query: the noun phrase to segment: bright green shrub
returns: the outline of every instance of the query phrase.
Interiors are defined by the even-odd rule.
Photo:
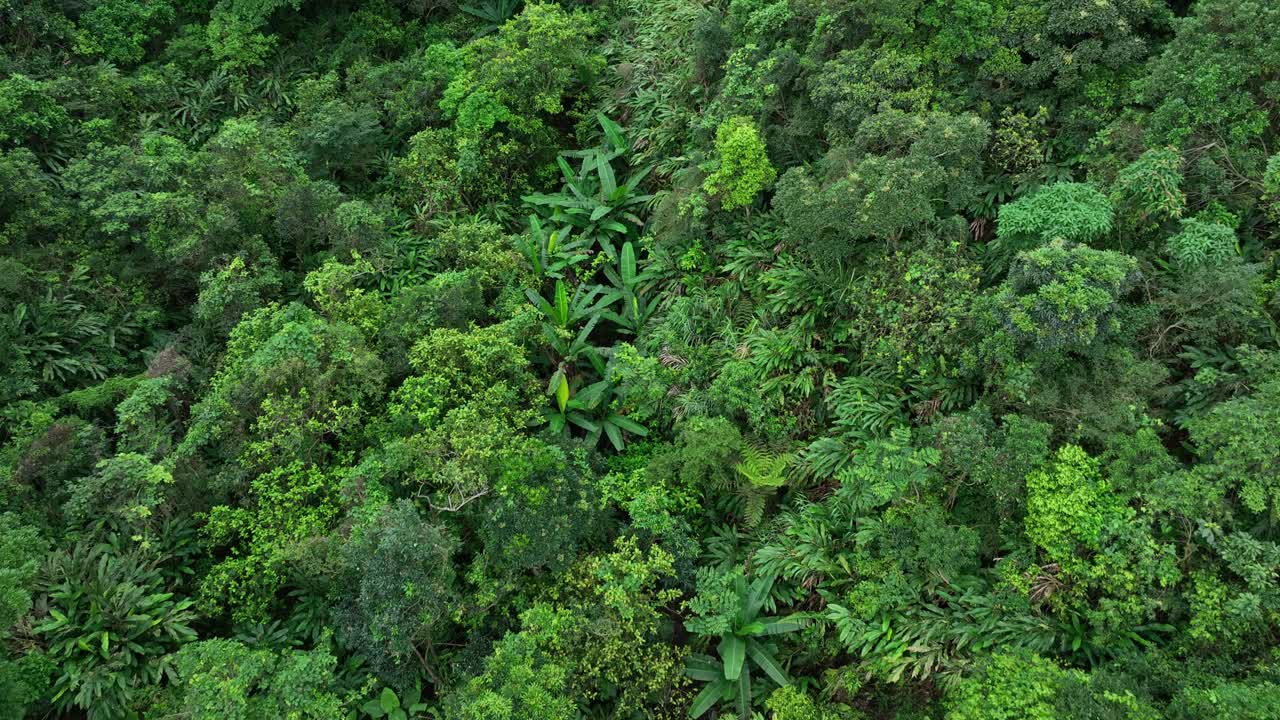
[[[603,504],[580,453],[569,454],[560,448],[529,440],[507,451],[498,464],[496,477],[492,480],[492,496],[476,509],[480,519],[479,535],[484,544],[484,558],[488,567],[500,576],[506,577],[523,572],[562,571],[573,562],[579,546],[601,529]]]
[[[707,192],[721,197],[722,206],[726,211],[748,206],[761,191],[768,188],[778,175],[769,161],[765,145],[754,124],[749,118],[737,116],[723,122],[717,130],[715,144],[719,159],[718,167],[705,181],[704,188]]]
[[[382,393],[383,367],[380,359],[369,350],[357,329],[344,323],[330,322],[298,303],[283,307],[272,305],[249,314],[232,332],[223,361],[208,393],[192,408],[190,428],[176,451],[178,458],[194,460],[201,452],[239,460],[244,468],[272,467],[279,461],[325,457],[330,449],[316,439],[331,433],[340,438],[356,431],[367,400]]]
[[[327,649],[319,648],[308,651],[252,648],[230,639],[211,639],[186,645],[173,659],[178,680],[171,711],[177,716],[200,720],[256,720],[268,718],[295,720],[331,720],[342,716],[345,704],[337,689],[337,660]]]
[[[1078,446],[1068,445],[1058,450],[1052,463],[1027,475],[1027,506],[1026,535],[1041,548],[1049,558],[1067,568],[1079,565],[1078,548],[1098,550],[1103,527],[1117,511],[1118,505],[1109,485],[1101,479],[1098,461]]]
[[[1042,106],[1036,114],[1032,116],[1006,108],[994,133],[991,149],[992,158],[1007,172],[1015,174],[1030,172],[1040,167],[1045,161],[1046,149],[1045,126],[1048,120],[1048,109]]]
[[[1267,111],[1259,103],[1260,96],[1274,96],[1274,90],[1258,80],[1265,72],[1266,62],[1280,47],[1280,40],[1269,30],[1280,18],[1280,9],[1269,3],[1246,0],[1211,0],[1200,4],[1179,23],[1174,38],[1152,62],[1149,71],[1138,85],[1139,101],[1155,109],[1147,123],[1149,135],[1176,143],[1188,138],[1219,134],[1227,152],[1238,150],[1244,142],[1262,136],[1267,127]],[[1232,27],[1229,43],[1216,29]]]
[[[174,376],[182,374],[175,369],[168,373],[144,379],[136,385],[130,394],[116,406],[116,423],[117,451],[121,453],[137,453],[149,458],[157,458],[167,453],[175,443],[176,423],[172,413],[177,403],[177,390],[183,378]]]
[[[314,304],[331,320],[345,323],[357,328],[367,337],[374,337],[381,326],[382,316],[385,311],[385,302],[380,293],[361,286],[360,279],[370,280],[375,271],[372,264],[353,251],[350,262],[341,262],[335,259],[328,260],[318,269],[307,274],[303,281],[303,287],[311,294]]]
[[[200,291],[193,312],[195,319],[219,335],[227,336],[245,314],[264,306],[279,293],[281,281],[279,270],[271,262],[257,262],[247,265],[244,257],[236,255],[223,267],[203,273],[200,278]]]
[[[1032,654],[998,654],[992,656],[979,675],[964,680],[952,691],[945,696],[946,720],[1058,720],[1059,716],[1055,709],[1055,696],[1067,673],[1051,660]]]
[[[1280,466],[1280,384],[1273,355],[1247,351],[1243,361],[1253,374],[1253,391],[1221,403],[1188,423],[1192,440],[1201,458],[1201,463],[1195,471],[1224,489],[1237,495],[1244,508],[1253,513],[1275,515],[1280,509],[1280,490],[1269,479],[1272,469]],[[1210,372],[1212,367],[1201,372]]]
[[[410,137],[407,155],[396,160],[392,170],[397,196],[402,204],[411,207],[418,207],[430,214],[448,211],[463,205],[465,187],[461,176],[462,172],[454,148],[454,134],[447,129],[427,128]]]
[[[247,68],[262,64],[277,41],[277,36],[264,32],[267,22],[275,12],[284,9],[298,10],[304,0],[219,0],[212,9],[206,29],[207,42],[215,58],[228,68]]]
[[[1267,205],[1267,211],[1270,218],[1274,221],[1280,221],[1280,153],[1276,153],[1268,159],[1263,179],[1263,198]]]
[[[1242,681],[1224,680],[1210,687],[1189,687],[1182,690],[1171,705],[1168,717],[1179,720],[1266,720],[1280,713],[1280,684],[1270,680],[1247,679]]]
[[[616,716],[638,713],[646,717],[675,717],[684,711],[676,692],[689,684],[684,674],[684,650],[661,641],[665,625],[664,608],[675,602],[680,592],[668,586],[674,578],[673,557],[656,544],[644,550],[633,538],[618,538],[609,552],[596,553],[576,563],[567,574],[563,589],[557,592],[557,603],[571,611],[577,622],[563,626],[554,654],[573,666],[578,691],[584,703],[608,708]]]
[[[434,429],[451,410],[466,405],[479,398],[487,398],[487,407],[497,410],[526,410],[534,408],[539,383],[530,372],[530,364],[526,352],[511,334],[512,326],[500,324],[466,331],[444,328],[431,331],[415,344],[410,353],[410,361],[416,372],[395,393],[389,409],[398,422],[412,423],[407,426]]]
[[[843,704],[817,701],[793,684],[774,690],[769,696],[765,704],[766,709],[772,714],[766,716],[773,720],[860,720],[865,717],[861,712],[854,710]]]
[[[1047,243],[1056,239],[1085,244],[1099,242],[1111,231],[1114,219],[1111,203],[1100,191],[1091,185],[1082,183],[1055,183],[1041,189],[1033,194],[1002,206],[999,211],[998,230],[1000,240],[1011,246],[1024,248]]]
[[[496,644],[486,661],[483,672],[462,685],[445,699],[443,716],[447,720],[522,720],[529,717],[550,720],[573,720],[578,716],[573,689],[571,668],[549,653],[558,647],[560,627],[576,623],[570,611],[538,605],[522,614],[522,622],[529,632],[509,632]]]
[[[302,557],[308,543],[322,538],[332,531],[341,511],[336,481],[329,473],[296,460],[260,474],[251,481],[243,499],[235,505],[217,505],[209,512],[202,534],[211,548],[219,548],[221,558],[200,581],[201,608],[208,614],[229,613],[235,620],[263,621],[275,605],[278,593],[290,577],[290,564]]]
[[[765,706],[772,714],[773,720],[824,720],[824,715],[811,698],[802,691],[790,685],[775,689],[769,696]]]
[[[827,113],[827,133],[837,139],[852,137],[863,120],[879,111],[893,109],[911,113],[922,113],[928,110],[939,93],[922,57],[908,51],[867,45],[854,49],[841,51],[835,58],[826,61],[813,80],[812,101]]]

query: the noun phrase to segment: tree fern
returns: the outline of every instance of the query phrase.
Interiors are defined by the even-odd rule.
[[[736,472],[747,482],[740,489],[744,504],[743,513],[743,522],[746,527],[754,527],[759,524],[768,500],[772,498],[776,489],[786,483],[785,470],[794,457],[793,453],[773,453],[768,450],[748,443],[743,448],[741,461],[735,465]]]
[[[743,460],[735,465],[735,469],[756,488],[774,488],[782,486],[786,481],[784,473],[793,457],[793,453],[772,453],[767,450],[747,444],[742,451]]]
[[[482,36],[493,32],[509,20],[515,16],[521,0],[487,0],[479,5],[463,5],[458,8],[464,12],[485,22],[481,29],[477,32],[477,36]]]

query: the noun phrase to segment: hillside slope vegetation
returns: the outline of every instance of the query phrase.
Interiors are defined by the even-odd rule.
[[[0,0],[0,719],[101,720],[1276,720],[1280,707],[1280,2],[1245,0]]]

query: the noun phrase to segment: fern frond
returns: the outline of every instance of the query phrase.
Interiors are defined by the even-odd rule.
[[[738,473],[744,477],[753,487],[762,488],[775,488],[786,484],[785,470],[794,457],[794,453],[787,453],[775,454],[749,443],[744,446],[742,453],[743,459],[735,467]]]
[[[758,526],[763,516],[766,503],[768,498],[766,494],[758,492],[748,492],[745,497],[742,521],[744,526],[748,528],[753,528]]]

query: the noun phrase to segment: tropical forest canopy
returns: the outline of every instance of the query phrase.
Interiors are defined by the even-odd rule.
[[[676,720],[1276,720],[1280,706],[1280,2],[1240,0],[0,0],[0,717],[105,720]]]

